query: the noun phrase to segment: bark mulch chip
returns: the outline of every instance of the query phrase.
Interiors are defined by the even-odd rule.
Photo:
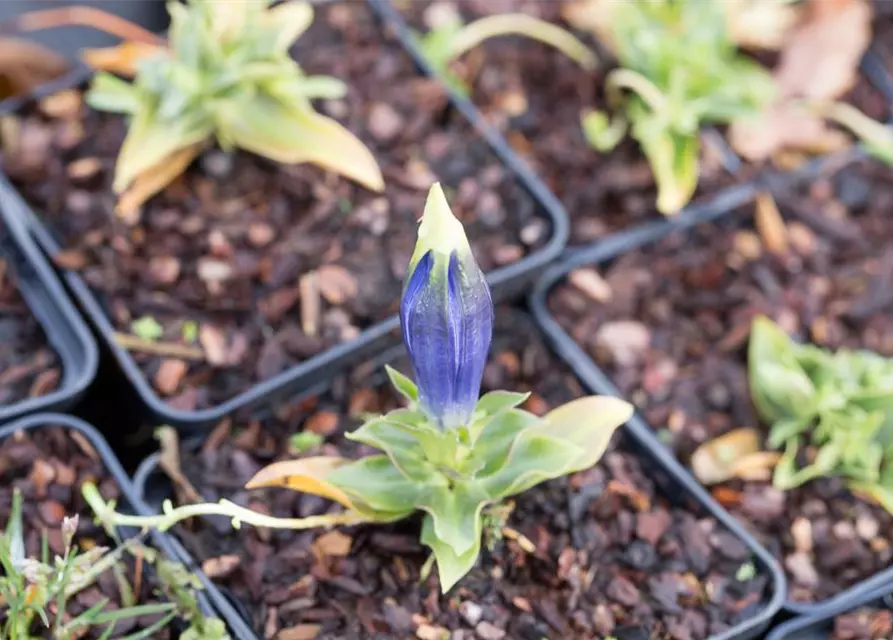
[[[517,262],[549,241],[551,226],[473,128],[448,108],[445,93],[437,82],[418,76],[412,61],[397,42],[385,38],[364,3],[348,2],[318,7],[315,25],[299,40],[295,54],[307,74],[329,74],[344,80],[350,88],[346,99],[319,103],[320,110],[344,123],[370,147],[385,175],[387,191],[379,196],[309,165],[279,166],[249,154],[208,150],[179,180],[144,206],[138,221],[116,217],[110,188],[116,156],[126,129],[119,116],[97,113],[84,106],[79,93],[61,94],[22,114],[19,154],[2,158],[2,165],[33,206],[60,235],[66,248],[57,261],[76,270],[99,295],[117,331],[130,332],[132,321],[150,315],[164,328],[160,342],[188,346],[189,357],[140,350],[133,355],[156,390],[173,407],[187,411],[214,406],[334,345],[354,338],[364,329],[395,312],[428,188],[435,179],[443,182],[454,211],[464,223],[478,261],[486,271]]]
[[[515,540],[492,538],[478,566],[449,594],[441,596],[436,574],[420,581],[420,572],[427,555],[418,542],[418,519],[385,526],[302,532],[258,530],[247,527],[233,532],[227,519],[204,519],[176,532],[216,581],[246,603],[255,630],[266,638],[288,629],[327,639],[391,637],[439,638],[452,631],[452,638],[652,638],[698,639],[708,637],[757,614],[768,594],[771,579],[755,567],[747,547],[710,518],[669,503],[655,485],[656,469],[614,442],[600,465],[566,479],[549,482],[519,496],[507,524],[532,542],[531,549]],[[183,453],[182,468],[206,501],[224,498],[276,516],[306,516],[325,512],[332,505],[319,498],[284,490],[246,491],[240,487],[264,464],[294,456],[288,437],[304,428],[326,435],[324,445],[308,453],[356,456],[371,452],[343,438],[344,431],[355,427],[357,412],[380,412],[396,406],[395,395],[383,387],[381,371],[362,368],[335,383],[330,392],[310,398],[259,425],[221,425],[197,453]],[[550,355],[541,340],[518,323],[501,323],[514,328],[497,339],[484,375],[484,388],[535,389],[525,408],[539,413],[583,393],[574,377]]]
[[[549,308],[563,328],[603,367],[624,395],[632,399],[678,457],[686,463],[698,445],[738,427],[761,427],[748,396],[746,351],[751,321],[757,314],[767,314],[798,339],[829,347],[865,348],[893,357],[893,282],[893,221],[889,214],[893,201],[889,170],[868,162],[849,165],[832,177],[815,181],[806,191],[779,192],[777,199],[786,222],[787,251],[777,254],[769,253],[744,210],[723,224],[703,225],[686,234],[675,234],[656,244],[621,256],[605,267],[580,267],[550,293]],[[790,598],[799,601],[820,601],[889,566],[893,557],[893,515],[849,492],[841,479],[829,476],[784,493],[763,482],[737,480],[713,487],[714,496],[756,533],[785,566],[790,580]]]

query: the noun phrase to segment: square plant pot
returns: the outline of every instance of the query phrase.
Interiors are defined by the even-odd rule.
[[[323,102],[322,111],[341,120],[373,150],[383,168],[387,186],[380,196],[307,165],[279,166],[248,154],[208,150],[179,181],[143,206],[139,221],[116,218],[110,188],[114,159],[125,130],[122,118],[94,112],[81,104],[78,90],[68,95],[70,111],[37,102],[16,112],[26,130],[55,133],[42,161],[26,166],[4,158],[3,168],[36,215],[23,217],[43,247],[64,269],[63,278],[142,399],[150,419],[188,430],[211,426],[234,411],[267,406],[294,395],[375,352],[393,336],[402,279],[414,244],[416,227],[430,183],[440,179],[499,301],[519,295],[564,247],[568,227],[563,209],[493,130],[483,125],[466,103],[454,100],[437,80],[418,73],[413,57],[384,29],[364,2],[335,2],[318,6],[316,22],[297,42],[295,55],[309,74],[330,74],[346,81],[349,91],[346,100]],[[160,342],[173,349],[133,344],[132,323],[147,317],[162,329]]]
[[[822,615],[797,617],[778,626],[767,636],[767,640],[833,640],[837,638],[865,638],[869,640],[882,640],[893,634],[893,597],[889,586],[878,591],[842,602]]]
[[[117,500],[119,510],[138,514],[147,512],[117,457],[96,429],[79,419],[61,414],[45,413],[26,417],[0,428],[0,456],[4,458],[0,527],[5,531],[11,508],[13,489],[21,490],[23,497],[22,515],[25,550],[29,557],[40,557],[41,529],[45,534],[49,553],[62,555],[62,538],[59,532],[63,516],[78,516],[78,527],[73,541],[77,545],[89,543],[112,546],[116,543],[93,518],[94,514],[81,494],[81,483],[89,481],[95,483],[105,500]],[[108,581],[101,580],[70,598],[70,613],[79,613],[98,602],[98,598],[105,597],[115,604],[121,605],[115,579]],[[133,580],[144,587],[137,594],[137,604],[160,601],[152,590],[157,584],[153,569],[147,564],[141,578]],[[170,558],[179,560],[174,541],[162,534],[152,532],[147,543]],[[196,601],[202,614],[209,617],[217,617],[211,603],[216,593],[198,591]],[[153,637],[175,637],[183,622],[174,619],[166,632],[158,631]],[[121,528],[117,533],[124,539],[139,535],[139,531]],[[140,616],[131,624],[149,626],[152,620]],[[119,621],[114,630],[125,634],[124,623]],[[122,580],[129,577],[122,572]]]
[[[619,429],[605,457],[596,466],[567,478],[544,483],[518,496],[507,525],[534,548],[496,535],[474,569],[444,596],[434,575],[419,580],[426,554],[418,541],[417,517],[393,524],[340,528],[336,532],[259,530],[243,525],[235,532],[226,518],[211,517],[175,526],[171,531],[202,566],[225,569],[211,578],[233,600],[225,615],[242,621],[250,631],[243,640],[299,629],[326,637],[364,637],[364,633],[400,637],[458,633],[488,637],[597,638],[653,638],[676,632],[694,638],[757,638],[764,632],[784,599],[784,579],[778,564],[673,461],[649,439],[640,439],[634,430]],[[205,501],[226,498],[273,516],[324,514],[330,507],[321,498],[280,490],[245,491],[243,482],[265,463],[296,456],[294,433],[321,435],[306,455],[363,455],[364,451],[343,434],[358,423],[350,415],[382,412],[398,404],[386,385],[383,363],[407,370],[402,348],[396,347],[333,382],[327,390],[307,395],[263,420],[221,423],[207,438],[181,445],[181,470]],[[484,387],[534,391],[524,408],[538,413],[584,393],[572,372],[551,354],[529,316],[511,309],[499,309],[492,354],[484,374]],[[160,468],[157,453],[143,463],[134,478],[142,497],[157,508],[177,491]],[[692,589],[714,594],[712,600],[689,599]]]
[[[888,310],[891,300],[882,281],[892,271],[883,266],[893,253],[893,229],[884,223],[889,199],[889,169],[859,155],[816,164],[810,174],[752,185],[750,196],[726,199],[727,212],[716,220],[684,225],[669,223],[652,227],[650,234],[630,232],[578,251],[543,275],[529,301],[550,342],[592,391],[629,398],[639,409],[630,424],[643,437],[662,442],[687,467],[699,445],[741,427],[753,427],[761,450],[768,433],[751,405],[747,375],[747,346],[752,318],[763,314],[780,323],[800,340],[830,347],[866,348],[890,355],[893,342]],[[708,491],[755,535],[787,568],[789,593],[785,607],[790,613],[814,615],[893,581],[887,541],[893,530],[893,514],[847,490],[841,479],[823,477],[786,492],[771,485],[772,469],[767,466],[764,479],[723,478]],[[782,236],[762,218],[771,192],[784,220]],[[754,225],[749,218],[758,207],[764,209]]]
[[[43,411],[64,411],[76,405],[92,381],[97,370],[98,354],[94,339],[87,326],[64,292],[64,288],[45,257],[24,230],[15,211],[18,202],[3,197],[0,192],[0,263],[3,273],[0,277],[0,323],[2,327],[0,360],[0,425],[27,414]]]

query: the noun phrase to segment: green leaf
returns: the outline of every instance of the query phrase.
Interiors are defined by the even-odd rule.
[[[394,388],[403,396],[413,404],[418,402],[418,389],[415,383],[409,378],[389,365],[385,365],[386,372]]]
[[[396,466],[387,455],[374,455],[340,466],[326,476],[326,481],[341,490],[350,497],[355,508],[362,513],[389,514],[394,516],[390,519],[399,519],[413,512],[427,486],[410,481]]]
[[[277,34],[273,46],[275,50],[286,52],[289,48],[307,29],[312,23],[314,15],[313,10],[309,3],[304,1],[294,1],[283,3],[268,9],[264,15],[264,23],[276,30]]]
[[[486,393],[479,399],[475,406],[474,413],[486,416],[492,416],[517,407],[524,403],[531,395],[528,391],[524,393],[497,390]]]
[[[452,487],[446,486],[430,487],[419,495],[417,506],[427,512],[433,521],[434,533],[440,541],[451,548],[455,554],[461,555],[480,543],[481,521],[481,512],[489,498],[482,485],[472,481],[455,481]]]
[[[432,549],[436,560],[442,593],[446,593],[463,577],[472,569],[480,553],[481,539],[482,532],[480,528],[472,532],[475,542],[471,547],[461,554],[457,554],[453,548],[438,538],[435,531],[434,520],[430,515],[426,515],[423,522],[421,537],[421,542]],[[476,526],[480,527],[480,519]]]
[[[503,466],[508,458],[513,444],[521,432],[539,422],[542,419],[524,410],[510,409],[490,417],[479,424],[480,433],[463,468],[465,472],[473,475],[484,476],[491,475]]]
[[[139,109],[140,99],[137,91],[133,85],[113,75],[103,72],[98,72],[93,78],[90,89],[85,95],[85,99],[88,105],[96,110],[116,113],[133,114]]]
[[[748,351],[748,373],[751,396],[755,407],[763,421],[769,423],[792,417],[809,418],[815,414],[816,391],[814,385],[796,359],[797,345],[768,318],[761,316],[753,320]]]
[[[409,480],[420,483],[433,482],[447,484],[445,480],[428,461],[441,447],[442,435],[423,426],[413,427],[391,421],[385,416],[367,422],[351,433],[345,434],[348,439],[360,442],[376,448],[387,454],[394,466]]]
[[[154,342],[161,339],[164,334],[164,328],[156,319],[151,316],[144,316],[131,323],[131,330],[134,335],[144,340]]]
[[[199,327],[197,321],[185,321],[182,326],[182,337],[184,342],[188,344],[194,344],[198,341]]]
[[[480,477],[480,483],[490,498],[494,502],[526,490],[544,481],[565,475],[573,470],[575,461],[583,456],[584,452],[582,448],[572,443],[547,436],[533,433],[531,428],[520,434],[513,444],[509,457],[503,465],[491,475]]]
[[[781,447],[793,438],[801,434],[808,429],[814,422],[813,417],[801,418],[791,417],[793,418],[783,418],[777,421],[771,426],[767,443],[770,448],[776,449]]]

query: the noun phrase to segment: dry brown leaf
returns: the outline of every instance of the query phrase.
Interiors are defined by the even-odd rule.
[[[750,480],[768,480],[771,476],[771,471],[780,459],[780,453],[760,451],[760,438],[758,432],[751,428],[738,428],[703,444],[693,453],[691,460],[692,471],[699,481],[706,485],[716,484],[735,478]]]
[[[80,54],[86,64],[95,70],[108,72],[131,78],[136,75],[138,63],[144,59],[151,56],[167,55],[168,51],[167,47],[159,45],[140,42],[126,42],[111,47],[86,49]]]
[[[779,63],[774,74],[781,98],[798,97],[820,100],[835,99],[853,87],[858,75],[859,62],[871,42],[872,9],[867,0],[811,0],[807,6],[803,21],[794,28],[786,39]]]
[[[40,85],[60,77],[68,71],[69,65],[65,58],[45,46],[22,39],[0,37],[0,99],[28,93]]]
[[[123,219],[133,219],[143,203],[170,184],[175,179],[182,174],[195,158],[199,156],[204,147],[204,143],[198,143],[179,150],[164,160],[138,175],[120,197],[116,209],[116,214]]]
[[[729,127],[728,139],[735,151],[751,162],[760,162],[770,158],[780,149],[797,149],[813,154],[823,154],[851,146],[851,140],[847,135],[840,131],[829,128],[825,122],[802,106],[791,104],[775,104],[758,117],[736,120]]]
[[[755,223],[763,244],[770,253],[783,254],[787,252],[788,248],[787,232],[785,223],[771,194],[767,192],[762,192],[757,195],[755,206]]]
[[[872,10],[867,0],[810,0],[800,22],[786,35],[779,63],[773,74],[777,90],[776,101],[758,117],[734,122],[730,127],[729,140],[734,149],[748,160],[756,162],[766,160],[782,149],[792,149],[814,154],[823,154],[850,146],[850,138],[843,133],[829,128],[824,119],[793,102],[800,99],[817,100],[833,100],[851,88],[857,79],[860,60],[870,43]]]

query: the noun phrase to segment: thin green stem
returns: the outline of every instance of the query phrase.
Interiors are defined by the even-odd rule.
[[[140,516],[117,513],[113,507],[103,500],[96,487],[91,483],[84,483],[82,490],[83,496],[94,512],[102,522],[116,526],[130,526],[147,529],[152,528],[162,532],[166,531],[179,522],[197,516],[221,515],[232,518],[232,528],[239,528],[242,522],[258,527],[295,530],[326,527],[336,525],[353,525],[373,521],[372,518],[354,511],[302,518],[279,518],[258,513],[225,500],[215,503],[191,504],[174,508],[170,501],[165,501],[162,507],[162,513],[154,516]]]

